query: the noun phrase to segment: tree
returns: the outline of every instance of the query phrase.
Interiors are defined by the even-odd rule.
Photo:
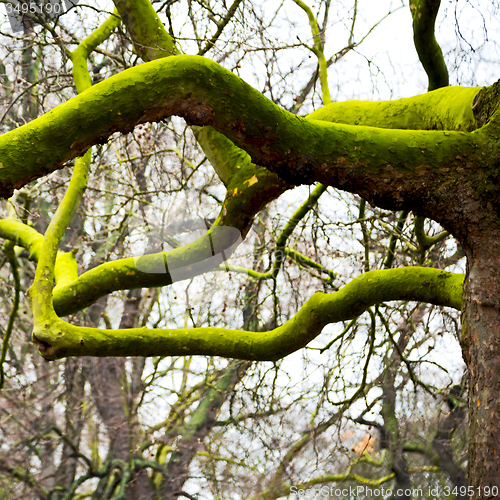
[[[474,498],[494,498],[499,475],[496,444],[500,442],[498,365],[500,324],[498,262],[499,258],[498,211],[498,84],[483,88],[448,87],[448,72],[433,32],[440,1],[411,1],[415,46],[429,79],[429,93],[409,98],[379,102],[330,102],[321,34],[310,8],[296,0],[309,16],[325,106],[303,118],[282,109],[230,71],[203,56],[213,47],[240,3],[236,1],[217,24],[217,30],[200,49],[200,55],[182,55],[172,32],[166,31],[149,1],[115,1],[117,12],[74,51],[65,53],[72,60],[75,85],[80,94],[37,119],[0,136],[0,184],[3,197],[75,159],[71,182],[43,237],[16,216],[0,221],[0,234],[8,241],[7,254],[15,270],[14,244],[27,250],[38,265],[30,293],[34,324],[33,340],[46,360],[78,356],[146,356],[209,355],[252,361],[276,361],[308,345],[328,324],[354,319],[369,308],[386,301],[415,301],[453,308],[462,312],[462,349],[469,373],[469,479]],[[303,210],[307,211],[327,185],[358,195],[375,207],[415,213],[415,236],[422,251],[444,239],[442,234],[433,239],[424,232],[425,218],[439,223],[457,239],[467,258],[466,275],[420,266],[391,269],[391,265],[362,274],[335,293],[316,292],[292,319],[279,326],[271,322],[266,332],[210,327],[168,329],[131,328],[114,330],[78,325],[61,318],[90,306],[112,291],[165,286],[213,269],[217,254],[227,258],[249,231],[256,214],[293,185],[321,183]],[[227,191],[220,214],[206,234],[194,242],[174,250],[104,263],[80,275],[74,253],[57,250],[85,189],[91,160],[91,146],[104,143],[116,132],[124,134],[145,123],[166,120],[174,114],[193,126],[196,137]],[[86,63],[91,53],[122,21],[139,57],[149,62],[129,68],[92,86]],[[294,253],[286,249],[287,228],[277,243],[273,267],[266,273],[275,282],[285,257]],[[392,469],[403,486],[408,483],[399,440],[388,444],[395,459]],[[386,370],[384,426],[394,419],[391,391],[396,379]]]

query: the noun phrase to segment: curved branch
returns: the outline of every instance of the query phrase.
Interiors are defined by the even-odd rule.
[[[26,249],[29,253],[29,258],[37,263],[40,257],[43,240],[43,236],[33,228],[14,218],[10,217],[5,219],[0,219],[0,237],[11,241],[15,244]],[[58,251],[56,259],[54,272],[56,285],[55,292],[74,282],[78,277],[78,264],[75,257],[75,252],[67,252]]]
[[[78,264],[75,257],[75,252],[58,252],[54,268],[54,274],[56,285],[53,291],[53,302],[56,313],[61,316],[72,314],[89,306],[101,297],[115,291],[146,287],[165,286],[213,270],[219,270],[219,265],[228,259],[246,234],[254,215],[267,203],[279,195],[286,185],[265,169],[259,169],[254,176],[254,182],[237,194],[232,189],[228,194],[222,209],[223,214],[214,223],[210,231],[190,244],[169,251],[106,262],[78,276]],[[28,250],[30,259],[38,263],[42,253],[43,236],[33,228],[14,218],[0,219],[0,236]],[[239,179],[241,187],[251,183]]]
[[[414,223],[414,229],[415,235],[419,244],[419,250],[424,251],[428,249],[435,244],[443,240],[451,234],[447,231],[442,231],[436,235],[432,236],[428,236],[425,232],[424,224],[425,222],[425,218],[417,216],[416,215]]]
[[[429,185],[422,186],[422,174],[432,183],[435,176],[456,163],[458,152],[476,152],[480,136],[453,132],[409,130],[388,130],[371,127],[356,127],[301,118],[279,108],[242,80],[216,63],[197,56],[177,56],[147,63],[130,69],[90,88],[42,117],[0,137],[0,194],[4,195],[34,178],[60,167],[69,160],[80,155],[92,145],[104,141],[115,132],[128,132],[140,123],[160,120],[174,114],[184,117],[189,124],[211,125],[251,155],[254,161],[277,173],[283,179],[293,184],[320,182],[359,194],[379,205],[398,207],[405,202],[429,198]],[[438,100],[452,100],[454,104],[448,112],[460,110],[464,116],[463,103],[471,101],[473,92],[469,89],[448,88],[435,91],[442,93]],[[429,105],[436,99],[427,95],[414,98],[420,105],[427,97]],[[409,117],[413,109],[414,100],[408,99],[405,104]],[[412,120],[417,127],[427,124]]]
[[[215,328],[179,329],[156,329],[138,328],[123,330],[106,330],[70,325],[52,313],[36,324],[32,338],[37,342],[42,355],[50,360],[67,356],[113,356],[192,355],[199,354],[251,360],[276,360],[300,349],[316,338],[327,324],[350,319],[360,315],[374,304],[394,300],[414,300],[453,307],[460,310],[464,276],[430,268],[411,267],[369,272],[359,276],[335,294],[315,293],[293,318],[283,325],[269,332],[252,332]]]
[[[410,5],[413,21],[413,35],[415,47],[417,51],[419,59],[427,74],[429,81],[428,89],[429,91],[450,85],[448,72],[441,49],[435,38],[435,23],[440,5],[440,0],[410,0]]]
[[[324,54],[324,47],[317,22],[310,7],[301,0],[292,0],[307,14],[313,38],[314,44],[311,50],[314,52],[318,60],[319,75],[322,91],[323,104],[326,105],[332,103],[328,84],[327,63]]]
[[[79,45],[70,55],[73,63],[73,77],[78,93],[82,92],[92,86],[92,82],[87,65],[89,55],[97,48],[97,46],[104,42],[120,24],[121,20],[116,9],[111,15],[102,25],[83,41]]]
[[[174,40],[168,33],[159,19],[157,14],[149,0],[114,0],[114,3],[131,37],[136,53],[145,61],[149,61],[174,55],[181,53],[177,47]]]

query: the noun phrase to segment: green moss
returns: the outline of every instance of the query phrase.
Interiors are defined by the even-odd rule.
[[[71,281],[66,281],[55,289],[53,300],[56,312],[61,315],[67,315],[78,311],[90,305],[100,297],[112,292],[120,290],[145,287],[166,286],[173,282],[192,277],[217,268],[221,262],[222,251],[228,259],[242,238],[238,229],[215,226],[204,235],[192,243],[170,251],[119,260],[105,263],[88,271]]]
[[[180,54],[179,50],[176,46],[175,42],[165,29],[149,0],[115,0],[114,3],[122,18],[131,36],[136,53],[145,61],[149,61],[174,55]]]
[[[79,327],[66,323],[53,313],[46,315],[44,321],[36,322],[33,337],[45,357],[52,359],[68,356],[127,356],[131,355],[146,356],[191,355],[200,354],[252,360],[277,360],[303,347],[320,334],[326,324],[351,319],[360,315],[374,304],[392,300],[413,300],[448,306],[460,310],[464,276],[430,268],[412,267],[368,272],[355,279],[338,292],[333,294],[315,293],[294,317],[285,324],[269,332],[252,332],[215,328],[177,329],[151,329],[141,328],[122,330],[107,330]]]
[[[37,262],[39,260],[43,242],[43,236],[33,228],[14,218],[9,218],[5,219],[0,219],[0,237],[9,240],[28,251],[30,260]],[[55,270],[55,275],[56,289],[66,286],[74,281],[78,276],[78,265],[74,254],[58,251],[56,259]]]
[[[428,89],[429,91],[449,86],[449,77],[442,51],[435,37],[435,23],[440,5],[440,0],[410,0],[410,5],[413,21],[413,37],[415,46],[421,63],[428,77],[429,81]]]
[[[29,256],[31,260],[38,261],[43,240],[43,236],[33,228],[23,223],[21,220],[13,218],[7,218],[5,219],[0,219],[0,236],[4,239],[13,241],[15,244],[24,248],[29,251]]]
[[[230,140],[210,127],[193,127],[194,134],[198,142],[226,188],[235,176],[250,175],[258,168],[252,161],[249,155],[241,149],[236,147]]]
[[[34,319],[34,330],[41,324],[50,324],[56,316],[54,310],[52,300],[52,291],[55,274],[55,268],[58,255],[58,248],[60,241],[73,214],[79,204],[85,190],[91,157],[90,150],[84,156],[77,159],[71,181],[63,199],[49,225],[43,239],[34,280],[29,292],[31,307]],[[60,278],[71,281],[74,276],[74,271],[77,271],[75,259],[61,256],[59,260],[64,263],[58,271]]]
[[[335,102],[312,113],[307,117],[321,120],[354,125],[361,125],[393,129],[418,130],[474,131],[477,127],[476,121],[472,109],[472,104],[476,95],[480,92],[481,88],[448,87],[417,96],[390,101],[381,101],[377,102],[361,101]]]
[[[169,252],[153,254],[136,258],[120,259],[102,264],[78,276],[78,265],[73,251],[68,253],[58,251],[54,269],[54,275],[56,286],[53,291],[53,300],[55,311],[63,316],[77,312],[89,306],[99,298],[113,291],[142,287],[165,286],[171,284],[173,279],[183,279],[182,276],[191,276],[219,268],[219,262],[208,261],[212,256],[211,247],[220,257],[222,250],[227,260],[238,243],[243,238],[249,222],[253,216],[268,200],[282,192],[280,187],[283,183],[277,181],[275,187],[270,181],[267,186],[259,181],[241,192],[239,196],[228,196],[222,210],[227,215],[219,217],[211,231],[204,235],[194,242]],[[12,218],[0,220],[0,236],[28,250],[33,261],[38,262],[42,252],[43,235],[19,220]],[[229,229],[219,227],[225,220],[229,225]],[[264,170],[267,176],[276,176]]]
[[[121,21],[116,8],[111,16],[96,30],[88,37],[84,41],[80,43],[76,50],[70,55],[73,63],[73,78],[76,87],[79,93],[88,88],[91,87],[92,83],[87,64],[88,57],[95,48],[107,39],[116,28],[120,25]]]
[[[494,121],[498,122],[498,113],[500,94],[500,81],[498,81],[490,86],[482,88],[475,98],[473,104],[472,108],[475,119],[479,126],[484,126],[493,119],[496,114],[496,118]],[[496,126],[495,128],[496,132],[498,130]]]
[[[332,186],[339,183],[323,166],[335,169],[342,164],[360,165],[365,172],[380,177],[381,169],[388,165],[405,175],[421,163],[437,168],[445,161],[453,161],[460,150],[470,150],[473,146],[473,136],[456,132],[397,130],[329,123],[298,117],[279,108],[235,75],[213,62],[198,56],[178,56],[148,63],[127,70],[87,90],[43,116],[15,130],[0,136],[0,179],[3,183],[3,193],[53,169],[87,150],[91,145],[105,141],[115,131],[127,132],[139,123],[159,120],[173,114],[181,115],[191,124],[212,125],[238,146],[247,151],[255,162],[275,170],[281,177],[293,183],[320,181],[327,175]],[[439,120],[446,122],[449,118],[443,101],[458,94],[443,95],[441,100],[430,93],[427,107],[436,111]],[[412,100],[420,104],[427,96],[418,96],[407,101],[409,111]],[[472,99],[475,89],[460,89]],[[464,129],[468,127],[467,122],[458,120]],[[461,95],[459,103],[468,101]]]

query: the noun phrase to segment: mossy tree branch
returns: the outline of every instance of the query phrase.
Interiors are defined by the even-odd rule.
[[[308,115],[308,119],[313,119],[351,125],[358,125],[393,129],[416,130],[458,130],[470,132],[476,130],[478,126],[473,112],[472,105],[475,98],[482,89],[474,87],[455,87],[440,89],[417,96],[389,101],[358,101],[336,102],[321,108]]]
[[[0,237],[12,241],[16,245],[24,248],[28,251],[30,260],[38,262],[43,242],[43,236],[34,229],[16,218],[10,217],[5,219],[0,219]],[[56,290],[71,283],[78,278],[78,266],[74,252],[67,253],[58,251],[55,266],[55,274]]]
[[[434,176],[456,164],[459,153],[474,154],[480,145],[481,135],[445,131],[393,130],[371,127],[356,127],[301,118],[282,110],[236,76],[215,63],[197,56],[178,56],[148,63],[125,71],[87,90],[44,116],[0,137],[0,160],[3,167],[0,171],[3,193],[53,169],[85,151],[93,144],[104,141],[115,131],[127,132],[140,123],[159,120],[173,114],[183,116],[189,123],[213,126],[250,154],[254,160],[272,170],[289,182],[298,184],[318,181],[366,196],[371,201],[396,208],[409,200],[428,198],[428,188],[422,189],[421,176],[432,182]],[[477,89],[461,89],[438,89],[439,100],[434,93],[407,100],[405,104],[410,117],[414,102],[419,107],[428,98],[427,122],[432,109],[443,122],[447,119],[432,107],[435,101],[453,101],[453,107],[447,106],[448,115],[463,116]],[[425,126],[420,119],[412,119],[414,128]],[[387,183],[393,183],[389,193]],[[379,120],[384,126],[384,116]]]
[[[78,47],[70,54],[73,65],[73,79],[78,92],[82,92],[93,85],[87,66],[88,57],[95,49],[99,45],[105,41],[120,24],[121,20],[116,9],[107,20],[95,31],[78,45]]]
[[[306,3],[301,0],[294,0],[295,3],[307,14],[313,38],[313,47],[311,48],[318,60],[318,69],[322,92],[322,98],[324,106],[325,105],[332,103],[329,89],[327,75],[327,64],[324,52],[324,48],[317,22],[311,9]]]
[[[443,231],[433,236],[428,236],[425,232],[424,224],[425,222],[425,218],[416,216],[414,223],[414,229],[415,235],[419,244],[419,250],[424,252],[431,247],[437,243],[443,240],[451,234],[447,231]]]
[[[234,75],[214,63],[195,56],[179,56],[152,62],[124,72],[92,88],[45,116],[0,138],[0,155],[5,179],[12,184],[25,180],[13,179],[16,151],[32,152],[32,138],[37,137],[37,146],[28,161],[29,175],[39,175],[38,163],[54,168],[117,131],[126,132],[139,123],[158,120],[173,114],[184,116],[189,123],[213,126],[238,145],[246,149],[254,159],[294,182],[309,182],[325,179],[331,184],[362,194],[362,188],[355,187],[363,177],[372,184],[386,173],[385,184],[392,179],[405,183],[421,166],[424,150],[426,162],[437,170],[453,160],[461,149],[472,150],[479,139],[471,134],[406,130],[389,131],[372,127],[354,127],[299,118],[280,109]],[[210,354],[254,360],[276,360],[304,346],[319,334],[326,324],[356,317],[373,304],[387,300],[420,300],[460,308],[462,277],[426,268],[415,268],[366,273],[334,295],[315,294],[290,322],[266,334],[209,328],[192,330],[158,330],[134,329],[113,331],[76,327],[58,319],[52,305],[51,289],[58,242],[84,188],[85,172],[80,169],[46,234],[32,293],[35,321],[34,338],[47,358],[77,355],[130,355]],[[467,122],[470,129],[475,128],[464,109],[474,96],[476,89],[461,90],[449,89],[454,99],[453,104],[442,107],[442,116],[432,120],[422,97],[395,104],[410,110],[407,128],[430,128],[449,127],[450,123]],[[234,169],[226,179],[229,185],[237,180],[250,187],[259,182],[259,178],[239,179]],[[5,150],[9,140],[26,147]],[[380,110],[372,106],[368,113],[373,120]],[[404,190],[399,185],[397,199],[404,199]],[[389,112],[386,120],[389,126],[395,125]],[[60,139],[50,151],[46,146],[54,144],[54,136]],[[236,184],[231,197],[241,194]],[[416,197],[412,186],[407,186],[412,198]],[[348,177],[358,177],[352,184]],[[381,104],[384,110],[391,107],[387,104]]]
[[[413,35],[415,47],[420,61],[425,70],[429,80],[428,89],[430,91],[449,85],[449,77],[448,72],[442,51],[435,37],[435,24],[440,5],[440,0],[410,0],[410,5],[413,21]]]
[[[334,294],[315,293],[292,319],[280,327],[268,332],[251,332],[217,328],[175,329],[157,329],[137,328],[122,330],[105,330],[71,325],[58,318],[54,312],[44,315],[48,320],[36,322],[33,337],[44,357],[52,359],[68,356],[126,356],[132,354],[140,356],[194,355],[199,354],[251,360],[277,360],[303,347],[319,335],[327,324],[351,319],[361,314],[374,304],[392,300],[413,300],[448,306],[460,309],[464,276],[430,268],[412,267],[364,273]]]
[[[136,52],[145,62],[180,54],[181,52],[177,46],[175,41],[165,29],[153,7],[149,0],[115,0],[114,4],[130,35]]]

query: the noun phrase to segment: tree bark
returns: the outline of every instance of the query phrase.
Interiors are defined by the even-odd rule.
[[[457,428],[464,424],[465,416],[465,409],[458,403],[450,412],[449,414],[439,426],[437,433],[434,437],[432,446],[439,459],[439,465],[443,471],[447,473],[453,488],[457,488],[459,493],[456,496],[456,500],[466,500],[470,497],[467,492],[467,481],[465,472],[459,467],[453,455],[452,443],[453,435]]]
[[[463,352],[469,371],[469,427],[470,431],[469,456],[469,472],[470,484],[474,489],[473,498],[487,500],[499,497],[500,483],[500,315],[500,233],[493,224],[486,224],[486,233],[483,237],[469,238],[470,245],[466,250],[468,261],[467,275],[464,288],[463,325]],[[489,486],[490,492],[484,489]]]

